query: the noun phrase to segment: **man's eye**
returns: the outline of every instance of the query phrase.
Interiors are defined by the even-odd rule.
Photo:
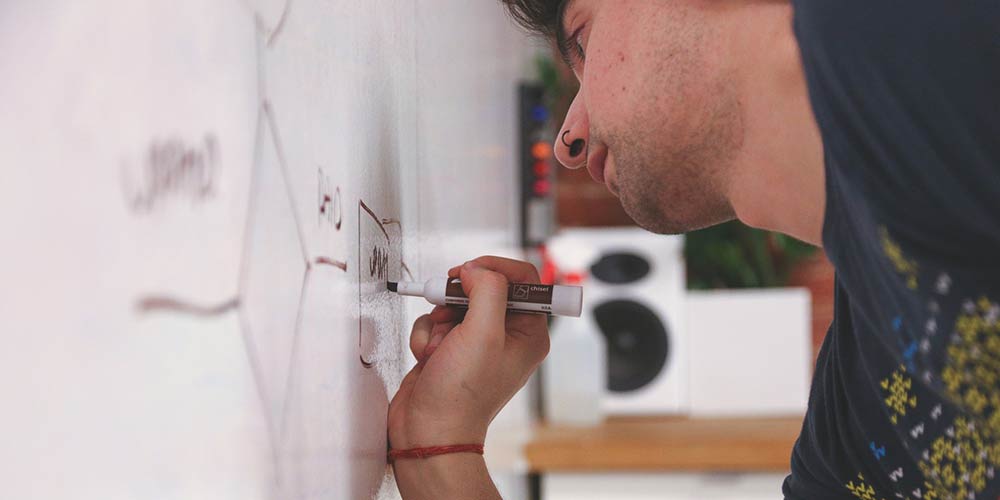
[[[578,34],[575,39],[575,46],[579,56],[581,60],[585,60],[586,56],[582,41],[582,34]]]

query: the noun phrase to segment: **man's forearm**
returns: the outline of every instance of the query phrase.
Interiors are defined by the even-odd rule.
[[[502,500],[488,473],[483,456],[471,453],[455,453],[420,459],[400,459],[394,465],[394,473],[403,500],[432,500],[449,499]]]

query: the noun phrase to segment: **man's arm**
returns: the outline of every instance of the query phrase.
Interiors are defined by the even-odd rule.
[[[480,445],[484,443],[488,425],[500,410],[526,382],[548,352],[549,342],[546,317],[538,314],[507,314],[506,308],[509,282],[539,283],[537,269],[528,263],[493,257],[482,257],[449,271],[449,277],[459,277],[470,303],[464,314],[453,308],[437,307],[429,314],[418,318],[411,333],[410,347],[418,363],[404,378],[389,407],[388,430],[390,447],[395,450],[458,445]],[[399,458],[393,463],[398,486],[404,500],[425,500],[449,498],[500,499],[481,454],[462,452],[423,458]]]

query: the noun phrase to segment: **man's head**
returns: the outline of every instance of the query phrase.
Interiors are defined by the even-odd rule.
[[[645,0],[502,0],[517,22],[555,41],[582,84],[555,142],[556,158],[570,169],[586,165],[596,179],[603,180],[618,197],[627,213],[642,227],[658,233],[682,233],[734,218],[734,210],[729,199],[730,180],[744,139],[743,109],[727,49],[726,32],[716,20],[723,18],[727,6],[699,0],[660,1]]]

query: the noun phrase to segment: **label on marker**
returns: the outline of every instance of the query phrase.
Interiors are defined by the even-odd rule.
[[[538,284],[511,284],[508,288],[507,305],[509,309],[527,312],[552,312],[551,304],[553,296],[553,286]],[[445,303],[449,305],[467,306],[469,302],[458,278],[450,278],[446,286],[445,297]]]

